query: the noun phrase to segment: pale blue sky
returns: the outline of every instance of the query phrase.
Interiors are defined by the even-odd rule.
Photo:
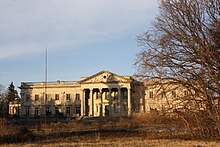
[[[133,65],[137,54],[141,49],[137,45],[136,36],[148,30],[157,13],[158,7],[157,0],[19,0],[0,0],[0,83],[7,87],[13,81],[15,86],[19,86],[21,82],[32,81],[44,81],[44,56],[46,45],[48,49],[48,81],[64,80],[73,81],[78,80],[83,76],[89,76],[103,70],[107,70],[120,75],[133,75],[135,70]]]

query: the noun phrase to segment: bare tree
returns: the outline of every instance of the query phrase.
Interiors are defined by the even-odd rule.
[[[4,115],[3,114],[3,109],[5,97],[5,88],[1,83],[0,85],[0,116]]]
[[[152,29],[139,36],[138,41],[139,44],[145,48],[137,55],[136,67],[137,65],[137,75],[144,77],[155,77],[169,79],[166,84],[172,81],[172,85],[177,85],[176,88],[180,85],[187,89],[192,96],[182,97],[182,101],[192,101],[196,103],[201,103],[201,105],[205,105],[205,111],[208,115],[208,117],[214,121],[218,129],[218,133],[220,133],[220,118],[218,114],[220,109],[218,102],[220,99],[220,0],[159,0],[160,5],[159,8],[159,14],[155,19]]]

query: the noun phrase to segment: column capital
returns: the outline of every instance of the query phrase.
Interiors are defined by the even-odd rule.
[[[127,90],[131,90],[131,86],[129,86],[125,88],[129,89]]]

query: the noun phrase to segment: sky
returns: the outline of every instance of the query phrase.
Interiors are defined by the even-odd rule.
[[[59,80],[70,81],[78,81],[81,77],[90,76],[103,70],[107,70],[119,75],[133,75],[135,71],[134,63],[136,58],[136,54],[142,49],[138,45],[136,40],[138,36],[149,29],[158,12],[158,4],[157,0],[19,0],[0,0],[0,83],[7,88],[12,81],[16,87],[20,86],[21,82],[39,82],[45,80],[45,51],[47,48],[47,71],[48,81],[55,81]]]

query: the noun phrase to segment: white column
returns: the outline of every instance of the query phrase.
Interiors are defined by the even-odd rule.
[[[93,91],[94,90],[90,89],[90,94],[89,99],[90,97],[89,102],[89,114],[90,116],[94,116],[94,112],[93,101]]]
[[[100,113],[102,117],[103,115],[103,104],[102,93],[102,89],[99,89],[100,94],[101,106],[100,104],[101,110],[100,108],[101,112]]]
[[[93,116],[97,116],[97,115],[96,112],[97,114],[96,105],[96,101],[97,93],[95,91],[93,94]]]
[[[131,114],[131,93],[130,88],[131,87],[127,88],[128,92],[128,116],[132,115]]]
[[[112,116],[112,102],[111,89],[109,88],[108,98],[109,100],[109,116]]]
[[[85,106],[84,101],[84,90],[82,88],[81,93],[81,116],[84,116],[84,104]]]

